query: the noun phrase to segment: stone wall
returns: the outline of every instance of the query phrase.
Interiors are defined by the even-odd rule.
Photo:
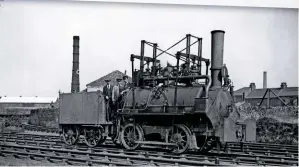
[[[242,119],[246,119],[251,118],[255,119],[257,123],[256,136],[257,134],[257,142],[262,142],[282,144],[298,144],[298,106],[271,107],[270,109],[263,108],[265,107],[260,108],[255,106],[251,106],[251,105],[247,103],[243,103],[243,104],[236,106],[240,114]]]
[[[29,122],[28,123],[32,125],[36,125],[45,127],[54,128],[58,128],[58,124],[59,110],[58,108],[51,108],[47,109],[40,109],[32,110],[30,114]]]

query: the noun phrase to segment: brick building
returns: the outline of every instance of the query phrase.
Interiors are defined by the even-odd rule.
[[[244,87],[235,91],[234,94],[235,102],[242,102],[244,101],[249,103],[252,105],[259,105],[261,102],[263,97],[265,96],[265,98],[262,104],[262,105],[266,105],[267,103],[267,99],[270,94],[270,106],[282,106],[283,104],[280,99],[282,99],[286,104],[291,105],[298,105],[298,87],[287,87],[287,83],[283,82],[282,82],[280,86],[281,87],[270,88],[261,88],[257,89],[255,85],[255,83],[250,83],[249,87]],[[267,90],[268,89],[272,91],[268,91],[266,95],[265,94]]]
[[[7,110],[17,109],[15,110],[22,109],[20,110],[24,109],[43,108],[50,108],[57,102],[57,98],[47,97],[21,97],[23,96],[17,97],[9,97],[4,96],[0,97],[0,111],[3,112]]]

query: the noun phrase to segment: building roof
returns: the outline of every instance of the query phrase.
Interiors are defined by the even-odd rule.
[[[51,103],[51,102],[55,103],[57,100],[57,98],[55,97],[1,97],[0,99],[0,103],[43,103],[41,104],[47,103]]]
[[[105,80],[109,79],[111,84],[112,85],[116,85],[116,78],[122,78],[125,74],[119,71],[120,70],[116,70],[112,72],[92,82],[86,85],[88,87],[102,87],[106,85],[106,84]],[[132,80],[132,78],[130,77],[128,79],[130,83]]]
[[[242,97],[244,91],[245,92],[249,92],[250,91],[250,87],[244,87],[239,89],[235,91],[234,92],[234,96],[240,96],[241,95]]]
[[[279,96],[283,96],[281,97],[286,96],[298,96],[298,87],[289,87],[282,89],[280,93],[279,92]]]
[[[248,98],[263,98],[267,89],[256,89],[252,91],[245,97]],[[269,88],[277,95],[278,95],[280,91],[280,88]],[[276,97],[271,91],[270,96],[270,98],[274,98]],[[268,97],[268,95],[264,96],[266,97]]]
[[[286,96],[298,96],[298,87],[288,87],[283,89],[281,88],[268,88],[271,90],[277,95],[281,97]],[[267,89],[256,89],[252,91],[245,97],[248,98],[263,98],[264,95]],[[270,98],[274,98],[276,97],[271,91],[270,96]],[[264,97],[266,98],[269,96],[267,95]]]

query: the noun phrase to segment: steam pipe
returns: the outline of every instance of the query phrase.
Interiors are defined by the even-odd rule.
[[[224,36],[225,32],[221,30],[215,30],[211,32],[212,37],[211,42],[212,42],[211,53],[211,68],[212,86],[214,88],[221,88],[222,86],[222,82],[221,69],[223,65],[223,58],[224,40]]]
[[[72,75],[71,92],[73,93],[81,91],[80,90],[79,73],[79,36],[73,36],[73,60]]]

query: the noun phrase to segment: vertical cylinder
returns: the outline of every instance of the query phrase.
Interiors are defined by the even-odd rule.
[[[157,50],[157,44],[154,44],[153,47],[153,65],[152,72],[152,76],[155,76],[156,70],[156,64]]]
[[[187,53],[186,62],[186,68],[188,72],[190,68],[190,50],[191,36],[192,35],[188,34],[186,36],[186,55]]]
[[[264,71],[263,76],[263,89],[266,89],[267,87],[267,73],[268,72]]]
[[[134,110],[135,108],[135,91],[134,87],[135,87],[136,78],[134,77],[136,77],[134,73],[134,57],[132,56],[134,56],[132,53],[131,57],[131,61],[132,75],[132,83],[133,81],[132,88],[133,86],[132,90],[133,98],[133,103],[132,104]]]
[[[73,62],[72,75],[71,92],[74,93],[79,92],[80,90],[79,73],[79,36],[73,36]]]
[[[140,61],[140,70],[138,75],[138,79],[135,80],[137,81],[139,86],[143,86],[144,81],[143,83],[144,66],[144,56],[145,44],[145,40],[142,40],[141,42],[141,46]]]
[[[223,59],[224,41],[224,36],[225,32],[221,30],[215,30],[211,32],[212,37],[211,40],[212,44],[211,45],[211,70],[212,84],[212,88],[221,88],[222,84],[221,67],[222,69],[223,63]]]
[[[140,61],[140,72],[143,73],[144,69],[144,54],[145,42],[143,39],[141,42],[141,46]]]
[[[202,38],[198,38],[198,54],[199,58],[198,62],[199,70],[199,75],[201,75],[202,63],[201,59],[202,57]]]
[[[175,106],[177,106],[177,89],[178,79],[178,75],[176,75],[175,88],[174,104],[175,108],[176,107],[176,111],[177,111],[177,107]],[[177,54],[176,56],[177,62],[176,66],[178,70],[179,68],[179,66],[180,54]]]

